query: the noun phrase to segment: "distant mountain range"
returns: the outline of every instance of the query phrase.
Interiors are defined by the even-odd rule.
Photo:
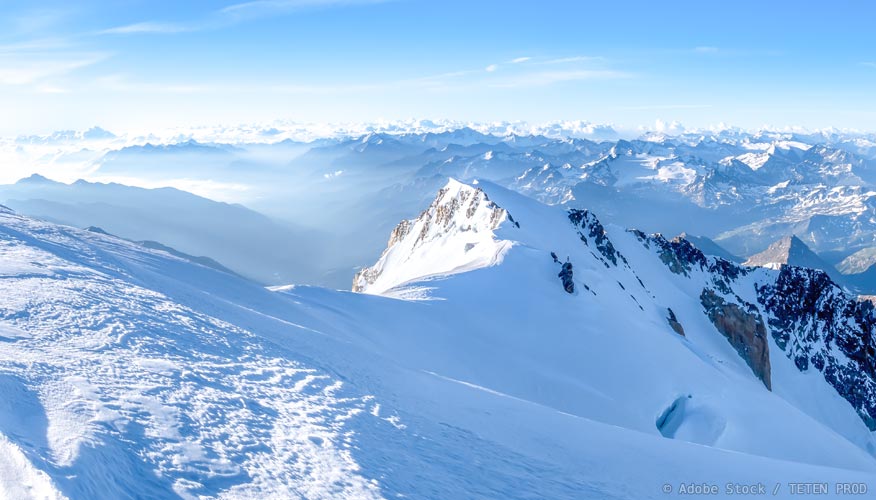
[[[78,227],[97,227],[103,231],[136,241],[144,240],[146,246],[166,245],[186,254],[209,257],[245,276],[262,283],[273,284],[295,281],[314,281],[320,278],[319,253],[312,243],[317,240],[316,231],[297,228],[289,223],[279,222],[239,205],[217,202],[172,188],[146,189],[110,183],[95,183],[80,181],[70,184],[59,183],[35,174],[12,185],[0,186],[0,202],[14,210],[51,221]],[[308,268],[303,262],[312,263]]]
[[[604,128],[581,122],[531,126],[523,124],[462,124],[450,122],[413,121],[322,129],[321,135],[291,125],[262,129],[208,129],[166,138],[106,138],[107,134],[61,134],[53,140],[19,139],[19,149],[70,162],[83,146],[94,144],[100,147],[77,161],[91,162],[89,178],[175,186],[192,190],[223,188],[223,198],[232,198],[307,237],[295,239],[294,252],[309,252],[310,243],[321,251],[308,261],[307,269],[291,269],[286,273],[246,273],[273,284],[286,280],[342,287],[357,266],[377,258],[385,243],[383,238],[399,219],[414,215],[449,178],[490,181],[549,204],[594,210],[605,221],[650,232],[697,235],[710,252],[744,260],[767,249],[774,242],[793,235],[819,256],[830,273],[837,264],[847,273],[861,274],[874,261],[863,256],[876,254],[876,135],[830,130],[814,132],[703,130],[673,135],[651,132],[621,140]],[[221,257],[207,242],[191,248],[155,235],[140,235],[193,253],[207,255],[242,273],[243,266],[263,266],[230,247]],[[52,217],[67,207],[45,208],[55,195],[33,194],[27,198],[44,200],[39,207],[18,203],[21,212]],[[91,215],[76,218],[76,224],[105,226]]]

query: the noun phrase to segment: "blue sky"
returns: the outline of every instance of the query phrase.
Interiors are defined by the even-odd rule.
[[[327,122],[407,118],[546,121],[571,119],[631,126],[677,120],[692,128],[724,122],[745,127],[796,125],[876,130],[876,36],[871,26],[876,10],[871,2],[699,2],[483,1],[367,0],[145,1],[135,0],[53,2],[0,1],[0,106],[4,111],[0,133],[11,134],[98,125],[117,130],[147,130],[162,127],[283,120]]]

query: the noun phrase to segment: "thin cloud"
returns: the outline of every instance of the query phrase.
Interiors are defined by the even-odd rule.
[[[188,26],[180,24],[147,22],[136,23],[112,28],[100,31],[99,34],[116,35],[139,34],[167,34],[178,33],[195,30],[195,26]]]
[[[255,1],[243,2],[227,6],[217,11],[220,14],[247,17],[260,17],[264,15],[277,12],[298,10],[307,8],[330,7],[383,3],[388,0],[253,0]]]
[[[70,41],[60,38],[43,38],[41,39],[24,40],[17,42],[4,44],[0,44],[0,54],[15,54],[27,52],[43,52],[70,49],[73,45]]]
[[[493,82],[489,82],[489,86],[503,88],[535,87],[552,85],[560,83],[580,81],[630,78],[632,75],[624,72],[609,70],[571,70],[569,71],[553,71],[524,73]]]
[[[520,57],[513,59],[509,62],[512,64],[518,64],[526,62],[531,60],[531,57]]]
[[[572,66],[559,70],[545,71],[544,60],[536,63],[507,65],[491,64],[485,67],[389,81],[350,83],[312,83],[294,82],[252,83],[245,82],[203,83],[137,82],[119,74],[104,76],[93,81],[102,90],[121,92],[168,93],[223,93],[227,94],[272,93],[314,95],[324,95],[375,92],[389,92],[406,90],[423,91],[454,91],[496,88],[515,88],[547,86],[567,82],[629,78],[635,76],[630,73],[603,68],[585,68]],[[599,58],[566,58],[570,64],[594,60]],[[354,79],[348,78],[340,81],[350,81]]]
[[[184,23],[172,23],[147,21],[114,27],[98,31],[98,35],[174,34],[223,28],[242,22],[279,14],[287,13],[310,8],[325,8],[383,3],[391,0],[257,0],[229,5],[209,13],[203,18]]]
[[[118,92],[132,92],[170,94],[187,94],[200,93],[221,90],[230,90],[230,89],[217,86],[213,86],[193,84],[160,83],[146,82],[139,82],[133,81],[122,75],[108,75],[94,79],[94,84],[99,88],[103,90]]]
[[[105,56],[99,55],[54,54],[50,57],[35,57],[29,56],[25,57],[14,55],[0,56],[0,85],[31,85],[53,77],[63,76],[72,72],[95,64],[103,60]]]
[[[701,54],[713,54],[719,52],[719,48],[714,46],[698,46],[693,49],[694,52]]]
[[[868,62],[861,62],[860,65],[866,67],[872,68],[876,68],[876,62],[870,61],[866,61]]]
[[[226,94],[267,93],[322,95],[357,94],[369,92],[391,92],[407,90],[424,91],[447,91],[470,90],[493,88],[515,88],[547,86],[565,82],[606,79],[627,78],[633,76],[627,73],[607,70],[592,70],[519,72],[514,74],[498,76],[494,73],[481,70],[466,70],[414,78],[390,81],[354,84],[250,84],[246,83],[228,84],[203,84],[140,82],[132,81],[121,75],[110,75],[96,79],[95,84],[102,90],[120,92],[167,93],[183,94],[200,93],[221,93]]]
[[[569,64],[583,62],[588,62],[603,61],[604,58],[597,56],[575,56],[571,57],[567,57],[546,60],[539,63],[542,64],[549,65],[556,64]]]

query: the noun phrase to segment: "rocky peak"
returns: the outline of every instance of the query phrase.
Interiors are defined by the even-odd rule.
[[[747,293],[741,277],[749,274],[751,269],[717,257],[706,256],[697,248],[682,238],[667,240],[659,234],[648,236],[639,231],[631,231],[646,248],[652,248],[672,272],[691,279],[706,279],[700,300],[706,314],[720,333],[724,335],[766,387],[771,388],[767,335],[772,337],[776,345],[802,372],[817,369],[837,392],[848,401],[871,430],[876,430],[876,318],[873,302],[848,295],[822,270],[783,264],[778,266],[778,272],[767,273],[754,284],[757,304],[747,302],[738,295]],[[808,249],[797,237],[786,237],[771,248],[786,256],[798,257]]]
[[[826,272],[835,282],[840,282],[841,277],[834,267],[824,261],[816,254],[800,239],[793,234],[776,241],[763,252],[753,255],[743,265],[750,266],[765,267],[777,270],[786,265],[816,269]]]
[[[609,156],[612,158],[616,158],[622,156],[631,156],[635,154],[635,149],[632,143],[628,141],[624,140],[620,140],[610,149]]]
[[[435,199],[416,219],[402,221],[391,233],[387,248],[375,265],[361,270],[354,278],[352,291],[379,293],[413,280],[491,265],[499,260],[506,249],[510,246],[510,242],[497,240],[493,232],[506,221],[513,227],[520,226],[505,209],[495,204],[482,189],[451,179],[446,186],[439,190]]]
[[[769,316],[768,322],[772,336],[778,346],[800,371],[818,370],[824,377],[855,409],[871,430],[876,430],[876,349],[874,307],[870,301],[859,301],[845,294],[823,271],[787,266],[783,266],[774,283],[757,287],[758,300]]]

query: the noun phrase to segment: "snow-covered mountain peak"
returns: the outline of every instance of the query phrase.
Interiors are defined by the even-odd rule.
[[[635,154],[635,150],[632,144],[628,141],[620,140],[610,149],[608,157],[615,158],[622,156],[632,156]]]
[[[810,250],[806,244],[795,235],[791,235],[782,238],[771,244],[767,249],[762,252],[752,256],[745,262],[745,265],[752,266],[766,267],[773,269],[778,269],[782,266],[787,265],[794,265],[800,267],[820,268],[821,260],[815,253]]]
[[[6,298],[0,311],[0,472],[0,495],[30,478],[54,497],[85,498],[582,498],[655,499],[661,485],[716,470],[702,481],[736,477],[758,481],[875,481],[876,419],[873,306],[850,297],[819,272],[787,266],[780,271],[744,268],[702,252],[689,242],[603,225],[590,210],[550,207],[486,181],[471,185],[450,181],[421,216],[399,225],[367,291],[453,273],[432,285],[443,300],[406,301],[306,287],[285,287],[274,292],[230,274],[92,230],[84,231],[17,216],[0,216],[0,290]],[[492,249],[502,265],[475,259],[488,256]],[[644,477],[630,483],[631,467]]]
[[[415,280],[461,272],[493,265],[501,261],[505,253],[512,245],[511,241],[498,239],[494,231],[507,221],[516,226],[517,224],[507,211],[494,203],[480,187],[464,184],[451,178],[446,186],[440,189],[432,204],[415,219],[402,221],[392,232],[387,247],[376,264],[358,272],[353,281],[353,291],[381,294]]]
[[[424,288],[440,300],[429,307],[449,308],[478,300],[479,308],[460,320],[464,324],[478,323],[478,330],[508,349],[513,344],[525,352],[542,351],[552,372],[593,385],[583,400],[571,405],[529,394],[542,404],[557,404],[565,411],[647,432],[721,448],[773,456],[774,450],[793,448],[799,439],[787,424],[792,420],[825,437],[823,424],[858,446],[865,454],[876,448],[869,431],[876,413],[876,393],[871,391],[875,373],[866,365],[872,361],[852,339],[869,330],[872,319],[822,272],[786,266],[779,271],[745,268],[723,258],[707,255],[684,237],[671,239],[603,224],[590,210],[549,207],[485,181],[473,186],[451,181],[418,219],[402,222],[392,235],[390,245],[378,263],[357,275],[353,290],[404,298],[422,297]],[[831,308],[844,311],[844,317],[822,327],[841,340],[806,340],[805,322],[817,319],[821,305],[798,307],[785,296],[807,297],[813,288],[831,290]],[[622,352],[630,366],[654,366],[644,378],[592,382],[615,369],[606,353]],[[710,416],[704,424],[678,407],[678,394],[705,402]],[[592,395],[614,393],[621,385],[637,404],[650,407],[643,412]],[[441,328],[436,343],[451,342],[455,356],[461,355],[459,332]],[[824,462],[806,449],[780,454],[784,459]],[[764,433],[740,440],[726,429],[753,427]],[[569,351],[568,365],[558,361],[556,351],[542,347],[556,341]],[[836,367],[846,358],[855,359],[855,367],[840,370]],[[774,439],[784,444],[762,448],[751,444]],[[786,245],[795,255],[803,244],[789,239]],[[739,409],[756,407],[758,415],[742,414]],[[818,406],[811,406],[813,390],[820,394]],[[678,418],[683,431],[665,423]],[[723,391],[720,402],[710,399],[717,389]],[[498,223],[491,223],[493,211],[503,214]],[[655,386],[669,392],[653,395]],[[478,204],[469,200],[480,192]],[[681,372],[664,370],[669,364]],[[857,387],[867,387],[865,393],[855,392]],[[869,336],[859,343],[870,345]]]

